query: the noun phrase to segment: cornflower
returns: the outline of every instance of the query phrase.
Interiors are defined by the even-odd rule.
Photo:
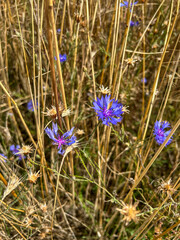
[[[142,78],[144,79],[141,79],[142,84],[144,82],[145,85],[147,83],[147,79],[146,78]]]
[[[66,54],[60,55],[62,54],[59,54],[60,62],[65,62],[67,59],[67,55]],[[56,56],[55,55],[54,59],[57,60]]]
[[[33,104],[31,99],[27,104],[27,109],[30,111],[34,112],[34,109]],[[38,108],[38,101],[36,101],[36,108]]]
[[[53,140],[55,142],[52,144],[57,145],[58,145],[58,151],[59,149],[58,153],[62,155],[64,154],[65,150],[64,151],[63,146],[69,146],[76,142],[76,136],[74,135],[72,135],[74,128],[74,127],[69,131],[68,131],[61,136],[60,135],[59,133],[58,135],[58,128],[57,124],[53,123],[52,124],[52,129],[51,129],[47,127],[45,130],[45,131],[49,138]]]
[[[165,131],[165,128],[169,128],[170,127],[170,123],[166,121],[156,121],[154,125],[154,131],[153,133],[155,137],[156,142],[160,145],[161,144],[165,141],[168,135],[170,134],[171,130],[171,129],[167,131]],[[170,144],[172,141],[172,137],[171,137],[166,144],[166,146]]]
[[[124,113],[123,106],[121,103],[117,103],[119,102],[114,100],[116,99],[110,99],[111,96],[105,95],[105,97],[103,96],[102,95],[101,99],[97,98],[97,102],[95,99],[93,103],[94,107],[93,108],[97,114],[97,115],[102,121],[102,123],[108,126],[109,126],[110,122],[111,123],[115,125],[118,123],[116,122],[121,122],[122,118],[122,114]]]
[[[25,159],[26,157],[19,154],[18,155],[20,147],[19,145],[14,146],[16,145],[11,145],[10,148],[10,150],[13,154],[18,156],[19,158],[19,160]]]
[[[124,7],[124,5],[127,9],[128,8],[129,2],[127,1],[122,2],[124,3],[120,3],[120,7]],[[130,10],[131,12],[131,8],[133,4],[132,2],[130,6]],[[135,5],[139,2],[137,1],[133,3],[135,4],[133,5]]]
[[[139,25],[139,22],[138,21],[134,22],[135,21],[130,21],[130,27],[137,26]]]

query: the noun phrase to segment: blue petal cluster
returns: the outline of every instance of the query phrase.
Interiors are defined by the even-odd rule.
[[[18,156],[19,160],[25,159],[26,157],[19,154],[16,154],[20,151],[17,149],[20,149],[20,146],[18,145],[14,146],[16,145],[12,145],[10,146],[10,150],[14,155]]]
[[[142,84],[144,81],[145,85],[147,83],[147,79],[146,78],[142,78],[144,79],[141,79]]]
[[[130,21],[130,27],[137,26],[139,25],[139,22],[138,21],[134,22],[135,21]]]
[[[52,123],[52,129],[51,129],[47,127],[45,130],[45,131],[49,138],[53,140],[54,144],[53,142],[54,145],[58,145],[58,151],[59,149],[58,153],[62,155],[63,155],[65,151],[63,147],[64,146],[69,146],[76,142],[76,136],[74,135],[72,135],[74,128],[74,127],[69,131],[68,131],[61,136],[60,135],[58,132],[58,125],[54,123]]]
[[[59,54],[60,62],[65,62],[67,59],[67,55],[66,54],[60,55],[62,54]],[[56,56],[55,55],[54,59],[57,60]]]
[[[94,105],[93,109],[96,111],[97,115],[102,121],[102,123],[108,126],[109,126],[110,122],[111,123],[115,125],[118,123],[116,122],[121,122],[122,118],[123,110],[123,105],[114,99],[110,99],[111,96],[109,95],[105,95],[105,98],[103,95],[100,100],[98,97],[96,102],[96,100],[94,100],[93,105]]]
[[[154,127],[154,134],[156,142],[160,145],[161,144],[165,141],[168,135],[170,134],[171,130],[171,129],[167,131],[165,131],[165,129],[170,127],[170,123],[166,121],[156,121]],[[172,137],[171,137],[166,144],[166,146],[170,144],[172,141]]]
[[[27,109],[32,112],[34,112],[34,109],[33,104],[31,99],[27,104]],[[36,101],[36,108],[38,108],[38,101]]]
[[[127,1],[122,2],[124,3],[120,3],[120,7],[126,6],[124,7],[128,8],[128,6],[129,2]],[[134,1],[134,5],[135,5],[139,2],[137,0],[135,3]],[[131,3],[131,8],[133,4],[133,3]]]

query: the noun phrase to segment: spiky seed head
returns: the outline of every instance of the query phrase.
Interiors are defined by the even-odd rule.
[[[167,180],[169,181],[164,181],[164,179],[159,187],[159,190],[163,192],[164,193],[169,194],[167,195],[171,195],[176,191],[173,187],[171,183],[171,179]]]
[[[40,171],[39,171],[35,173],[30,172],[28,175],[28,181],[31,183],[36,183],[36,182],[38,178],[39,176],[40,178]]]
[[[99,88],[99,92],[102,92],[100,93],[107,95],[105,94],[110,94],[111,93],[110,88],[109,90],[107,86],[106,89],[102,84]]]
[[[137,219],[137,214],[141,211],[137,210],[136,209],[136,208],[138,204],[138,203],[133,204],[135,205],[130,204],[126,204],[123,202],[122,201],[123,207],[122,209],[118,209],[116,210],[120,211],[121,214],[124,215],[123,222],[124,220],[126,225],[133,220],[135,222],[137,222],[138,218]]]
[[[47,212],[47,206],[45,202],[44,204],[40,204],[40,207],[41,209],[44,213]]]
[[[22,148],[18,149],[18,152],[14,154],[18,155],[27,154],[33,153],[32,152],[32,146],[28,145],[23,145]]]
[[[130,111],[128,110],[128,106],[123,106],[122,109],[123,113],[125,113],[129,114]]]
[[[71,112],[70,108],[69,108],[65,110],[64,109],[62,113],[62,117],[68,116],[72,113]]]
[[[49,109],[48,107],[46,112],[43,112],[43,114],[50,117],[54,119],[55,118],[57,117],[57,110],[55,106],[53,106]],[[62,113],[64,109],[64,107],[62,103],[61,104],[60,102],[59,107],[58,109],[60,114],[62,114]]]
[[[84,130],[79,129],[75,132],[77,133],[75,134],[82,135],[85,133]]]
[[[129,65],[135,66],[134,65],[137,60],[132,58],[129,58],[124,61]]]

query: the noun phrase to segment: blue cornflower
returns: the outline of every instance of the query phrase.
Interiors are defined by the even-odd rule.
[[[19,157],[19,160],[25,159],[26,157],[16,153],[20,152],[19,151],[20,147],[19,145],[14,146],[16,145],[11,145],[10,147],[10,151],[15,155]]]
[[[45,130],[45,131],[49,138],[53,140],[55,142],[52,144],[57,145],[58,145],[58,151],[59,149],[58,153],[62,155],[64,154],[65,150],[64,151],[63,146],[69,146],[76,142],[76,136],[74,135],[72,135],[74,128],[74,127],[69,131],[68,131],[61,136],[60,135],[59,133],[58,135],[58,128],[57,124],[53,123],[52,124],[52,131],[51,129],[47,127]]]
[[[122,118],[122,114],[124,113],[124,109],[122,104],[117,101],[114,100],[116,99],[110,99],[111,96],[109,95],[105,95],[105,98],[103,95],[100,100],[98,97],[96,102],[96,100],[94,100],[93,105],[94,105],[93,109],[96,111],[97,115],[102,121],[102,123],[108,126],[109,126],[110,122],[111,123],[116,125],[118,123],[116,122],[121,122]]]
[[[139,22],[138,21],[134,22],[135,21],[130,21],[130,27],[137,26],[139,25]]]
[[[128,6],[129,2],[127,1],[122,2],[124,3],[120,3],[120,7],[126,6],[124,7],[128,8]],[[137,0],[135,3],[134,1],[134,5],[135,5],[139,2]],[[133,4],[133,3],[131,3],[131,8]]]
[[[27,109],[32,112],[34,112],[34,109],[33,104],[31,99],[27,104]],[[36,105],[37,107],[35,108],[38,108],[38,101],[36,101]]]
[[[145,85],[147,83],[147,79],[146,78],[142,78],[144,79],[141,79],[142,84],[144,81]]]
[[[0,161],[2,161],[6,162],[6,160],[4,159],[7,159],[7,155],[6,157],[2,152],[0,155],[4,157],[4,158],[6,158],[1,160]]]
[[[62,54],[59,54],[60,62],[65,62],[67,59],[67,55],[66,54],[60,55]],[[57,60],[56,56],[55,55],[54,59]]]
[[[170,123],[166,121],[156,121],[154,125],[154,134],[156,142],[160,145],[161,144],[165,141],[168,135],[170,134],[171,130],[171,129],[167,131],[165,131],[165,128],[169,128],[170,127]],[[171,137],[166,144],[166,146],[170,144],[172,141],[172,137]]]

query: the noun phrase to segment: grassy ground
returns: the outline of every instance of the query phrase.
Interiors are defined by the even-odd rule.
[[[0,239],[102,239],[122,240],[149,239],[180,239],[179,222],[180,178],[179,172],[180,148],[179,136],[180,114],[179,60],[180,54],[179,0],[129,0],[129,4],[121,0],[45,0],[0,0],[0,155]],[[109,95],[123,105],[122,120],[116,124],[105,125],[96,115],[93,103],[96,99]],[[161,141],[157,143],[157,135],[163,137],[164,130],[155,128],[156,121],[168,121],[171,127],[165,131],[170,130]],[[55,145],[50,130],[57,123],[58,128],[57,139],[59,145]],[[109,108],[114,106],[111,102],[103,114],[110,113]],[[64,133],[73,128],[73,132],[67,137]]]

